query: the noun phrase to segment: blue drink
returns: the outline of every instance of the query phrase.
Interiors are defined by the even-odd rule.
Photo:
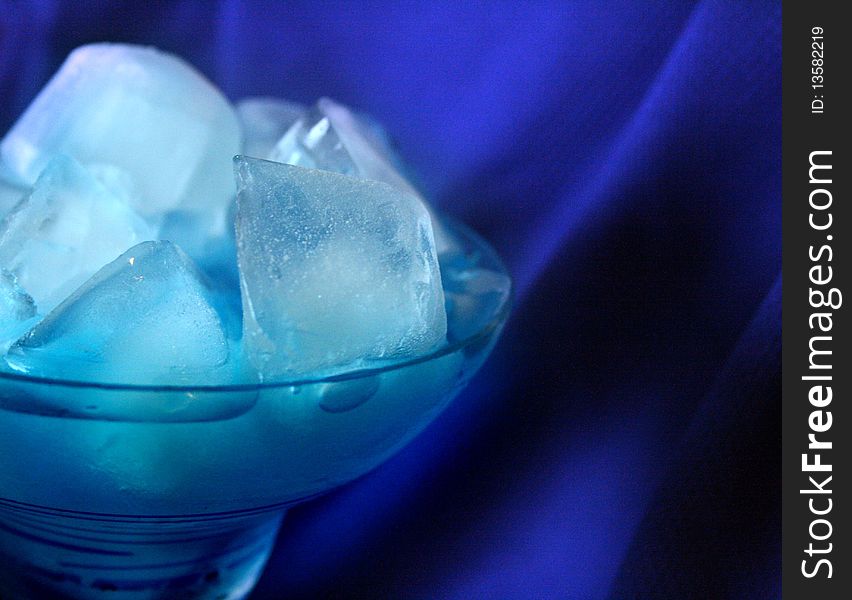
[[[376,467],[420,431],[462,390],[489,354],[509,313],[509,276],[491,248],[465,227],[444,223],[458,246],[440,259],[447,310],[447,342],[429,354],[323,378],[212,386],[126,385],[51,380],[0,372],[0,598],[91,598],[144,599],[165,598],[246,598],[264,567],[286,508],[344,483]]]

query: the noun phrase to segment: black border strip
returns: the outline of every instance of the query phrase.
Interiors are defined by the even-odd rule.
[[[830,600],[849,597],[852,561],[848,495],[850,448],[850,380],[852,376],[848,307],[843,306],[842,294],[852,294],[849,284],[849,250],[852,237],[848,113],[852,108],[848,84],[852,59],[852,25],[844,15],[845,2],[783,2],[783,268],[782,433],[783,593],[786,598]]]

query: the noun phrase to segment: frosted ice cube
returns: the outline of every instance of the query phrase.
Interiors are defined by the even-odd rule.
[[[29,195],[0,223],[0,267],[8,269],[16,276],[20,284],[34,299],[40,311],[45,314],[90,277],[100,268],[137,243],[155,238],[155,231],[137,214],[73,159],[61,155],[53,159],[35,184]]]
[[[243,136],[243,154],[259,158],[267,158],[276,144],[288,130],[307,110],[303,105],[281,99],[269,97],[250,97],[237,102],[236,110],[242,126]]]
[[[157,384],[225,383],[233,379],[229,357],[229,346],[220,317],[213,307],[209,291],[192,261],[174,244],[164,241],[142,243],[132,248],[104,267],[10,348],[5,360],[13,370],[37,376],[116,383]]]
[[[418,355],[432,349],[446,338],[446,319],[440,278],[429,216],[420,199],[383,183],[245,157],[235,158],[238,193],[237,244],[243,302],[244,343],[250,360],[265,379],[297,374],[327,372],[372,361]]]
[[[300,166],[331,171],[386,183],[407,193],[420,197],[432,217],[433,232],[438,252],[443,253],[453,246],[452,241],[419,193],[401,173],[402,162],[392,149],[386,132],[371,118],[357,115],[346,107],[327,98],[322,98],[286,132],[269,155],[270,160]]]
[[[128,173],[140,192],[136,209],[149,218],[175,208],[204,212],[224,210],[233,194],[233,182],[230,177],[231,159],[240,149],[240,127],[234,110],[218,90],[198,72],[179,58],[148,47],[103,43],[83,46],[74,50],[0,143],[0,155],[14,173],[28,183],[33,183],[52,157],[59,153],[70,155],[83,164],[112,164]]]

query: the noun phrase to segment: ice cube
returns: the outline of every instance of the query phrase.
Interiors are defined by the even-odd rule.
[[[0,179],[0,219],[11,211],[23,197],[26,193],[26,190],[7,183]]]
[[[415,195],[416,191],[394,166],[394,160],[389,154],[387,145],[376,132],[375,128],[357,116],[346,107],[327,98],[321,98],[304,116],[297,120],[276,145],[269,157],[273,161],[312,168],[321,169],[383,182]]]
[[[48,312],[103,266],[137,243],[155,238],[155,231],[137,214],[76,161],[60,154],[50,162],[28,196],[0,223],[0,266],[13,273],[22,287],[33,297],[42,315]]]
[[[281,99],[269,97],[248,97],[237,103],[236,110],[242,126],[243,136],[243,154],[259,158],[267,158],[276,144],[288,130],[307,110],[303,105]]]
[[[269,155],[270,160],[306,167],[331,171],[386,183],[405,192],[419,197],[430,212],[438,254],[452,248],[452,241],[419,193],[401,173],[402,162],[392,149],[386,132],[371,118],[357,115],[345,106],[327,98],[321,98],[303,117],[299,118],[281,139]]]
[[[16,277],[6,269],[0,269],[0,350],[5,352],[9,344],[25,333],[31,326],[35,324],[36,308],[34,301],[18,284]]]
[[[237,340],[241,335],[241,304],[234,232],[234,220],[236,208],[235,199],[227,216],[228,222],[227,230],[216,235],[201,228],[195,215],[178,211],[167,214],[159,233],[159,239],[175,242],[189,256],[208,279],[214,296],[230,337]]]
[[[129,174],[140,193],[135,208],[149,218],[177,208],[199,212],[224,211],[233,193],[233,182],[230,175],[232,157],[241,150],[240,127],[234,110],[218,90],[197,71],[180,59],[152,48],[132,45],[99,43],[80,47],[74,50],[0,143],[0,155],[13,172],[27,183],[32,184],[52,157],[59,153],[70,155],[83,164],[111,164]]]
[[[8,169],[0,160],[0,219],[10,212],[26,194],[28,190],[27,186],[21,182]]]
[[[33,300],[18,284],[17,279],[11,272],[6,269],[0,269],[0,323],[4,324],[9,322],[25,320],[35,316],[36,312],[36,307]]]
[[[446,338],[446,319],[442,289],[429,216],[420,199],[384,183],[245,157],[235,158],[238,194],[237,243],[243,301],[243,340],[250,360],[265,379],[309,373],[316,374],[429,352]]]
[[[112,383],[178,385],[182,384],[223,383],[233,380],[229,346],[220,317],[213,307],[209,292],[194,264],[178,246],[166,241],[140,243],[105,266],[10,348],[5,361],[13,370],[37,376]]]

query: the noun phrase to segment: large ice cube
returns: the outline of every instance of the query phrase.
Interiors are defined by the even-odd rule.
[[[13,273],[22,287],[33,297],[42,315],[47,313],[104,265],[135,244],[155,238],[155,231],[121,199],[73,159],[60,155],[53,159],[36,182],[31,192],[0,224],[0,266]]]
[[[14,370],[37,376],[115,383],[158,384],[224,383],[232,380],[234,375],[229,358],[229,346],[220,317],[213,307],[209,292],[192,261],[174,244],[165,241],[141,243],[105,266],[10,348],[6,361]]]
[[[346,107],[327,98],[321,98],[303,117],[299,118],[281,139],[269,155],[270,160],[306,167],[331,171],[386,183],[410,194],[420,197],[432,217],[433,232],[438,252],[442,253],[453,246],[452,241],[419,193],[401,173],[402,162],[390,146],[387,135],[376,122],[367,117],[357,115]]]
[[[2,159],[14,173],[28,183],[33,183],[49,160],[58,153],[70,155],[85,165],[107,163],[128,173],[139,190],[137,210],[145,216],[154,216],[175,208],[205,212],[224,210],[233,194],[233,182],[230,176],[231,158],[240,151],[240,127],[234,110],[218,90],[198,72],[179,58],[148,47],[103,43],[83,46],[74,50],[0,143]]]
[[[326,373],[379,360],[412,356],[427,352],[446,339],[446,319],[442,290],[429,215],[418,198],[383,183],[245,157],[235,158],[238,193],[237,240],[244,313],[244,343],[251,361],[266,380],[282,376]]]
[[[272,97],[248,97],[236,103],[236,110],[242,126],[243,136],[243,154],[259,158],[267,158],[276,144],[288,130],[307,110],[303,105]]]

